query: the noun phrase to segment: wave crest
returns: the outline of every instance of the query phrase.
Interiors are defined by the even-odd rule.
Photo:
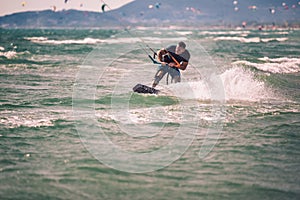
[[[253,67],[259,70],[272,73],[278,73],[282,74],[295,73],[300,72],[300,58],[290,58],[286,57],[276,58],[271,58],[266,57],[262,58],[257,59],[264,62],[265,63],[255,63],[247,61],[237,61],[232,64],[237,65],[244,65],[248,66]]]

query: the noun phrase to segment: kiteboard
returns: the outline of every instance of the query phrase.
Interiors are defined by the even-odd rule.
[[[137,85],[133,87],[133,91],[138,93],[153,94],[158,94],[159,90],[156,89],[142,84],[137,84]]]

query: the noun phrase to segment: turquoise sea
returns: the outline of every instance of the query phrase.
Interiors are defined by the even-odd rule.
[[[300,193],[300,30],[284,29],[269,30],[227,29],[200,30],[174,27],[163,29],[139,27],[135,29],[117,30],[96,30],[0,29],[0,190],[0,199],[207,199],[299,199]],[[150,48],[156,50],[184,40],[191,55],[190,65],[182,74],[182,83],[173,84],[164,78],[157,87],[161,92],[157,95],[144,95],[131,92],[136,83],[150,85],[157,66],[151,62],[147,54],[152,55]]]

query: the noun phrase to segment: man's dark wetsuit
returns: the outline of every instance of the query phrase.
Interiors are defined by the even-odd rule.
[[[171,67],[167,65],[163,66],[164,65],[160,65],[159,67],[158,65],[158,70],[154,78],[154,84],[152,85],[157,85],[166,73],[169,73],[172,78],[172,80],[174,79],[176,83],[177,82],[180,82],[181,79],[180,74],[180,70],[176,67]],[[178,55],[175,53],[176,47],[176,45],[172,45],[172,46],[167,47],[166,51],[167,50],[171,56],[169,56],[166,54],[163,60],[166,63],[176,62],[172,59],[172,57],[175,58],[178,63],[184,62],[188,62],[190,58],[190,54],[188,50],[185,49],[185,50],[182,54]],[[173,78],[177,77],[176,79]]]

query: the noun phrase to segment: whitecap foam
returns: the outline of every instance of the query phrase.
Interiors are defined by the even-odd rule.
[[[168,42],[166,41],[170,42],[174,41],[175,42],[188,40],[187,39],[186,37],[169,37],[165,38],[161,37],[142,37],[142,40],[148,43],[157,43],[159,44],[163,42]]]
[[[218,37],[214,38],[214,41],[238,41],[244,43],[256,43],[260,42],[260,38],[258,37],[247,38],[243,37],[228,37],[222,36],[224,37]]]
[[[264,35],[287,35],[290,33],[286,31],[280,31],[278,32],[262,32],[259,34]]]
[[[176,31],[176,34],[184,36],[188,35],[192,35],[194,33],[191,31]]]
[[[29,40],[33,42],[46,41],[49,39],[46,37],[24,37],[24,39]]]
[[[249,38],[241,37],[228,37],[222,36],[224,37],[216,37],[212,39],[215,41],[238,41],[242,43],[255,43],[266,42],[264,43],[274,41],[283,42],[288,40],[289,39],[285,37],[283,38],[267,38],[253,37]]]
[[[11,59],[17,56],[17,52],[13,51],[9,51],[5,52],[0,52],[0,56],[3,56],[7,58],[7,59]]]
[[[45,44],[52,44],[56,45],[65,44],[97,44],[101,43],[112,44],[118,44],[122,43],[124,44],[128,43],[128,44],[132,43],[143,42],[153,42],[160,43],[163,41],[171,41],[186,40],[186,38],[184,37],[172,37],[167,38],[153,37],[145,37],[137,38],[139,37],[133,38],[135,37],[121,38],[111,38],[105,39],[87,38],[75,40],[57,40],[49,39],[45,37],[25,37],[24,39],[28,40],[34,43]]]
[[[0,46],[0,51],[4,51],[6,49],[4,47]]]
[[[265,62],[263,63],[255,63],[247,61],[237,61],[231,64],[238,65],[244,65],[248,66],[253,67],[262,71],[274,73],[282,73],[280,74],[295,73],[300,72],[300,58],[289,58],[285,57],[279,58],[273,58],[263,57],[265,58],[260,58],[258,59]]]
[[[90,38],[86,38],[79,40],[49,40],[48,38],[44,37],[25,37],[24,39],[28,40],[35,43],[46,44],[94,44],[98,43],[103,42],[103,40]]]
[[[283,38],[261,38],[261,42],[269,42],[274,41],[283,42],[288,40],[289,39],[285,37]]]
[[[10,116],[8,117],[3,117],[0,121],[0,123],[5,125],[6,127],[13,128],[22,126],[29,127],[33,127],[50,126],[54,126],[52,119],[34,119],[29,116],[25,117],[26,116]]]
[[[197,34],[202,35],[240,35],[245,37],[246,36],[251,33],[249,32],[251,31],[201,31]]]
[[[62,119],[67,119],[71,117],[70,112],[71,111],[67,110],[58,109],[54,111],[49,111],[49,109],[43,110],[45,109],[32,109],[30,110],[23,111],[19,110],[7,110],[1,111],[1,115],[0,124],[5,126],[6,127],[11,128],[22,127],[20,126],[27,127],[50,127],[56,125],[53,123],[57,120]]]

